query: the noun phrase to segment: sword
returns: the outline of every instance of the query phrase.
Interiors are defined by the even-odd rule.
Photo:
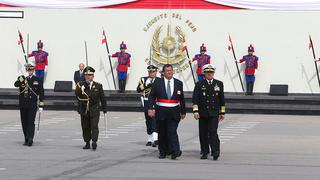
[[[105,137],[107,137],[107,123],[106,114],[104,112],[104,116],[105,128]]]
[[[37,133],[37,137],[39,135],[40,129],[40,122],[41,116],[41,112],[39,110],[38,120]]]

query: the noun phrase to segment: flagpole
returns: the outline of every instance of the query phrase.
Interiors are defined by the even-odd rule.
[[[315,53],[312,38],[311,40],[311,35],[309,35],[310,44],[311,46],[313,55],[315,67],[318,81],[319,86],[320,88],[320,83],[319,72],[316,60],[316,57]]]
[[[230,41],[232,51],[236,66],[238,74],[238,75],[241,85],[243,92],[245,92],[243,82],[241,77],[240,72],[238,65],[237,60],[234,49],[230,34],[229,35],[229,43]]]
[[[193,70],[192,65],[189,54],[185,39],[185,37],[183,37],[183,41],[184,45],[183,43],[184,47],[183,47],[186,51],[187,57],[189,61],[189,65],[192,75],[194,83],[195,84],[196,84],[196,80],[194,75],[194,71]]]
[[[112,77],[114,85],[115,91],[116,89],[116,85],[114,75],[113,69],[111,61],[111,58],[109,54],[110,53],[109,50],[108,44],[105,33],[104,29],[103,28],[103,32],[104,40],[106,45],[107,55],[108,53],[109,64],[111,69]]]

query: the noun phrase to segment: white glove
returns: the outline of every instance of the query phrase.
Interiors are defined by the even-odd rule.
[[[47,70],[47,66],[46,65],[44,71],[46,74]]]
[[[128,66],[127,72],[127,76],[128,76],[130,72],[130,68]]]
[[[235,60],[236,63],[240,63],[240,60]]]
[[[255,73],[259,72],[258,71],[258,69],[255,69]]]
[[[26,53],[24,53],[24,55],[27,59],[28,58],[28,54]]]
[[[85,86],[83,84],[81,87],[82,92],[83,91],[85,90]]]
[[[146,86],[148,86],[151,82],[152,81],[151,78],[148,78],[145,83]]]
[[[39,106],[38,111],[40,114],[43,110],[43,108],[41,107],[40,108]]]
[[[112,57],[112,54],[108,53],[107,55],[111,57]]]

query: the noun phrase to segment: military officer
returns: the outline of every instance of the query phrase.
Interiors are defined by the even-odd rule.
[[[173,78],[173,66],[170,64],[165,64],[162,69],[164,77],[159,79],[156,79],[153,85],[149,96],[148,103],[149,109],[147,114],[151,117],[156,117],[157,126],[158,130],[158,139],[159,159],[164,159],[167,155],[171,155],[171,159],[175,159],[181,156],[182,152],[180,149],[179,140],[177,130],[180,120],[185,118],[186,114],[185,102],[183,88],[183,84],[180,80]]]
[[[27,74],[26,76],[22,75],[18,77],[19,78],[15,81],[14,86],[19,88],[19,101],[21,121],[25,140],[23,145],[32,146],[33,144],[34,133],[35,127],[35,118],[37,110],[42,113],[44,102],[43,104],[44,94],[44,90],[42,85],[37,77],[33,75],[34,73],[34,68],[31,64],[27,64],[26,67]]]
[[[204,53],[206,53],[206,48],[203,43],[201,47],[200,45],[200,54],[196,54],[194,58],[192,60],[193,62],[197,62],[197,70],[196,72],[198,77],[198,81],[200,81],[204,79],[204,76],[202,71],[202,67],[207,64],[210,64],[210,58],[212,58],[208,55]]]
[[[120,45],[120,52],[116,52],[116,53],[111,55],[111,57],[116,57],[118,60],[118,64],[116,69],[117,71],[119,86],[119,92],[124,93],[125,91],[126,82],[128,74],[129,74],[130,62],[131,55],[129,53],[125,52],[127,48],[126,44],[122,41],[122,42]]]
[[[97,142],[99,133],[98,122],[99,124],[100,110],[99,103],[101,103],[103,113],[107,113],[106,100],[102,85],[100,83],[93,81],[95,71],[92,67],[88,66],[84,69],[85,81],[78,82],[76,88],[75,93],[79,101],[78,106],[78,111],[81,117],[81,123],[83,135],[83,138],[86,144],[82,149],[90,149],[90,142],[92,139],[92,150],[96,150],[97,146]]]
[[[224,90],[222,82],[213,78],[215,70],[212,64],[208,64],[203,66],[203,70],[205,77],[205,79],[196,83],[193,93],[193,98],[192,96],[194,118],[199,121],[199,134],[201,149],[201,159],[207,159],[207,155],[209,154],[209,144],[211,149],[211,154],[214,160],[217,160],[220,154],[220,141],[217,132],[219,120],[220,121],[224,120],[225,109]]]
[[[34,51],[31,51],[33,52],[26,57],[34,57],[35,59],[35,74],[43,84],[43,82],[44,79],[46,71],[47,71],[48,61],[48,52],[44,51],[43,50],[43,43],[40,39],[39,42],[38,41],[37,46],[38,50]]]
[[[243,56],[243,58],[236,62],[240,63],[245,62],[245,66],[246,66],[245,70],[246,88],[246,95],[253,95],[253,90],[255,79],[255,73],[257,72],[258,66],[258,62],[259,58],[255,55],[253,54],[254,52],[254,48],[250,43],[250,46],[248,48],[248,55]]]
[[[156,121],[154,117],[152,119],[148,114],[148,97],[149,97],[152,85],[156,79],[160,78],[156,77],[157,73],[158,67],[157,67],[153,65],[149,65],[147,68],[148,72],[148,76],[146,77],[141,77],[137,87],[137,92],[141,93],[141,100],[143,107],[146,121],[147,133],[147,142],[146,146],[151,146],[156,147],[158,142],[158,135],[156,125]]]

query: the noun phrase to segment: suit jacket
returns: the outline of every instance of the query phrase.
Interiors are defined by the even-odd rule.
[[[20,108],[36,108],[37,106],[42,107],[43,107],[44,92],[43,85],[36,76],[32,75],[31,78],[27,78],[23,76],[19,76],[17,81],[14,84],[15,87],[19,87],[19,102]],[[38,101],[38,95],[39,97],[39,104]]]
[[[156,119],[160,120],[165,119],[168,111],[172,112],[175,120],[180,120],[182,115],[186,114],[185,102],[183,88],[183,84],[180,80],[173,78],[174,80],[174,90],[172,96],[170,100],[177,100],[179,103],[179,105],[175,107],[165,107],[156,105],[157,99],[168,99],[166,92],[165,83],[164,78],[157,78],[153,84],[152,87],[149,97],[149,103],[148,101],[149,109],[155,109],[156,111]]]
[[[194,89],[193,94],[192,100],[193,104],[193,112],[199,112],[200,117],[212,117],[217,116],[220,114],[225,114],[225,108],[224,89],[223,84],[221,81],[214,79],[211,85],[210,86],[208,82],[205,78],[204,80],[200,81],[197,82]]]
[[[78,112],[83,115],[90,113],[90,117],[91,116],[99,115],[100,111],[99,103],[101,102],[101,104],[103,112],[106,112],[107,110],[106,100],[103,89],[102,84],[93,81],[91,88],[91,90],[89,86],[85,81],[80,81],[82,82],[77,83],[75,93],[79,101],[78,106]],[[84,92],[83,93],[80,87],[85,86]]]
[[[84,72],[83,72],[81,76],[80,74],[80,70],[76,71],[74,73],[74,80],[75,84],[76,84],[81,81],[85,81]]]

